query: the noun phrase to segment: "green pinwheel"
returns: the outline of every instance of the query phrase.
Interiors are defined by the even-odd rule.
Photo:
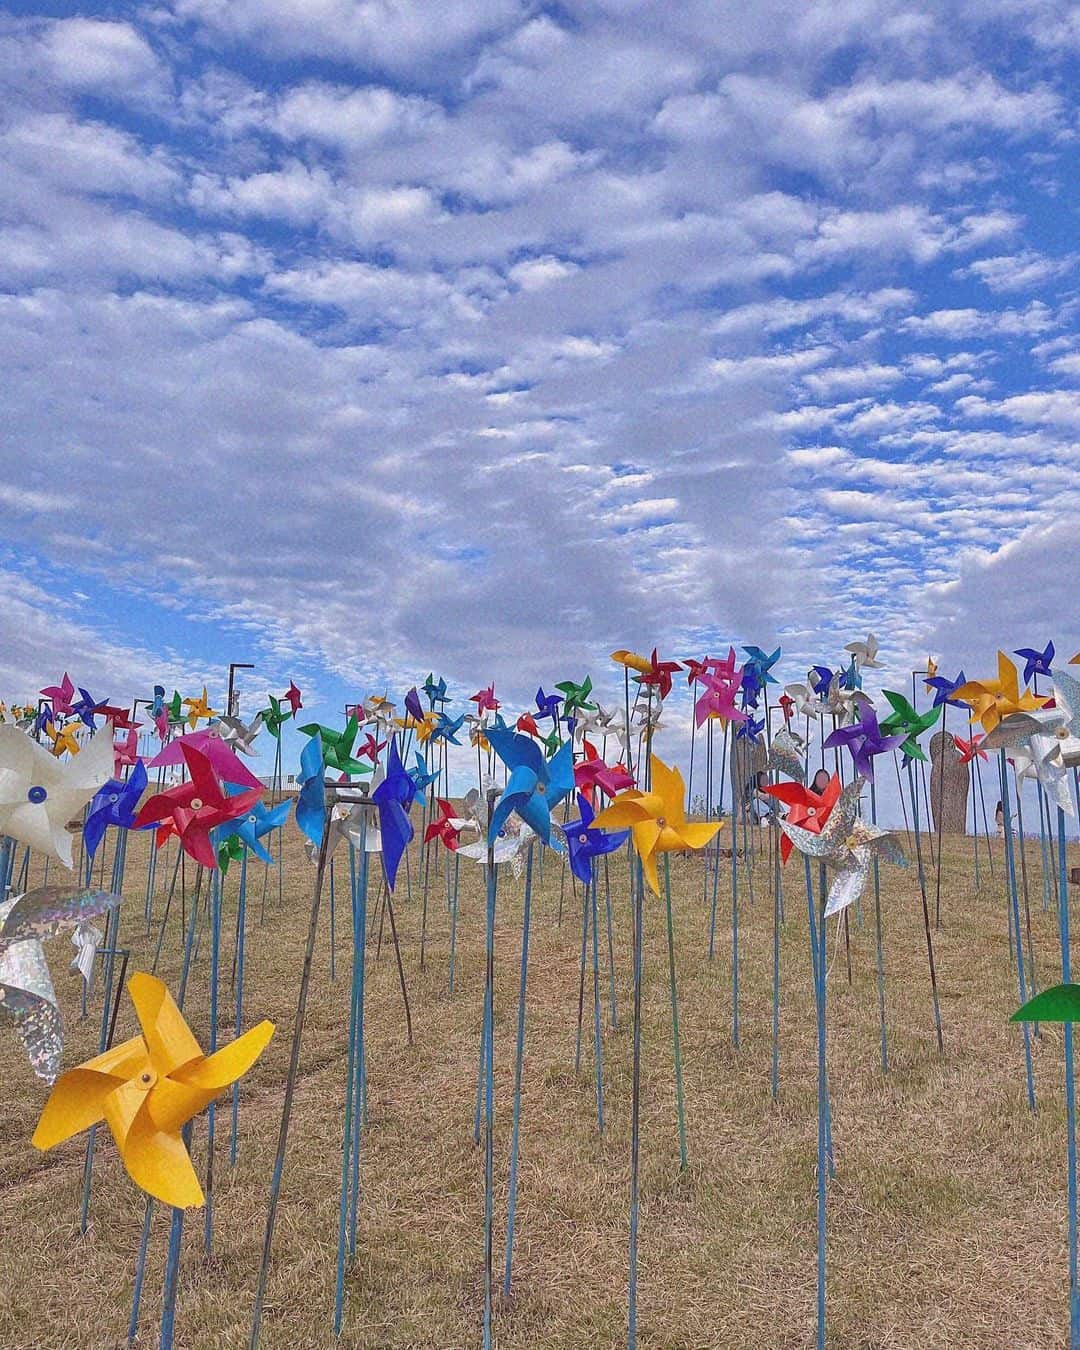
[[[358,733],[358,721],[355,714],[350,717],[343,730],[337,731],[318,724],[308,724],[299,728],[300,732],[308,736],[320,734],[325,768],[348,775],[358,775],[371,774],[373,766],[353,758],[353,749]]]
[[[903,754],[910,759],[926,760],[926,756],[918,744],[918,736],[936,724],[941,716],[942,706],[933,707],[919,715],[907,699],[900,693],[885,690],[884,695],[894,711],[879,723],[879,730],[886,735],[902,734],[905,738],[900,747]]]
[[[183,708],[181,695],[177,689],[169,702],[164,705],[170,725],[179,725],[186,720],[186,713]]]
[[[293,715],[290,707],[284,705],[286,701],[268,693],[269,707],[261,711],[262,724],[275,739],[280,739],[281,726]]]
[[[1070,1023],[1080,1021],[1080,984],[1063,983],[1044,990],[1021,1006],[1010,1018],[1010,1022],[1037,1022]]]
[[[568,680],[554,685],[564,695],[562,713],[564,718],[573,717],[577,711],[594,711],[596,705],[587,701],[592,691],[592,684],[591,677],[587,675],[582,683],[578,684]]]

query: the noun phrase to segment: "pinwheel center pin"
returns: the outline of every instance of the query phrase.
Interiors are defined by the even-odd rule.
[[[542,795],[545,791],[545,785],[541,783],[537,784],[536,791]]]
[[[665,828],[667,823],[665,817],[658,817],[656,823],[661,828]]]
[[[34,804],[42,804],[47,798],[48,794],[46,789],[40,785],[34,785],[28,790],[27,795],[28,800]]]
[[[191,800],[190,805],[193,810],[197,811],[203,808],[203,802],[200,798],[196,797]]]
[[[584,844],[588,843],[588,838],[587,834],[583,833],[579,835],[579,843]]]
[[[807,811],[807,817],[816,817],[816,808],[810,807]]]
[[[141,1076],[141,1080],[144,1085],[150,1086],[154,1083],[155,1075],[150,1071],[146,1071]]]

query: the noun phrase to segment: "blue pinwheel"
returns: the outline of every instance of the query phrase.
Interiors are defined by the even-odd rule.
[[[399,864],[414,833],[408,813],[417,795],[416,783],[401,763],[395,736],[391,741],[385,777],[372,792],[372,800],[378,807],[383,867],[388,887],[393,892]]]
[[[273,861],[272,856],[259,840],[272,831],[283,826],[289,815],[291,804],[287,798],[274,807],[268,808],[261,802],[257,802],[244,814],[225,823],[215,833],[218,844],[222,844],[234,837],[259,859],[268,864]],[[227,794],[234,796],[244,791],[243,787],[236,785],[226,785]]]
[[[416,787],[416,799],[422,807],[427,805],[425,794],[427,787],[436,782],[440,776],[439,771],[429,772],[425,757],[417,750],[414,755],[415,763],[409,773]]]
[[[155,718],[161,715],[164,710],[165,704],[165,687],[156,683],[153,687],[153,699],[150,706],[151,717]]]
[[[760,647],[753,645],[742,647],[748,658],[744,665],[744,682],[747,670],[752,671],[757,683],[761,686],[778,682],[769,672],[778,661],[783,651],[778,646],[771,655],[767,655]]]
[[[1054,644],[1050,640],[1042,652],[1032,648],[1015,649],[1014,654],[1026,660],[1023,678],[1024,684],[1030,684],[1036,675],[1051,676],[1051,667],[1055,654]]]
[[[489,826],[489,840],[495,840],[510,812],[516,812],[544,842],[557,851],[561,851],[561,845],[551,837],[551,812],[574,788],[572,742],[565,742],[548,761],[539,747],[529,736],[512,732],[505,727],[492,727],[487,730],[488,740],[510,772],[506,786],[494,808]]]
[[[435,703],[447,703],[447,687],[446,680],[442,677],[436,682],[430,672],[423,686],[423,690],[429,701],[430,706],[434,708]]]
[[[840,672],[840,689],[852,692],[862,689],[862,677],[856,660],[853,654],[850,664],[844,671]]]
[[[935,675],[927,678],[925,682],[928,688],[934,689],[935,693],[932,706],[937,707],[943,705],[961,708],[967,711],[969,706],[964,702],[953,697],[958,689],[966,682],[965,672],[961,670],[955,680],[950,680],[946,677]]]
[[[816,692],[823,692],[828,690],[832,683],[835,673],[829,668],[822,665],[814,665],[808,673],[808,681],[812,690]]]
[[[115,779],[109,780],[96,792],[90,803],[83,829],[83,837],[88,856],[93,857],[106,831],[109,826],[128,829],[132,828],[139,801],[147,785],[147,771],[142,761],[138,760],[126,782]]]
[[[746,739],[753,741],[759,740],[765,729],[765,719],[755,719],[751,717],[737,726],[735,735],[737,739]]]
[[[456,719],[451,719],[445,712],[439,711],[437,720],[429,739],[434,742],[441,740],[454,745],[462,744],[457,738],[456,734],[462,727],[464,720],[464,713]]]
[[[544,693],[542,686],[537,689],[536,700],[537,711],[536,716],[538,720],[549,719],[554,723],[559,719],[559,705],[562,701],[561,695]]]
[[[614,852],[624,844],[629,834],[628,830],[609,832],[592,826],[596,815],[584,795],[578,794],[579,820],[566,822],[561,827],[565,835],[571,870],[576,877],[587,885],[591,879],[593,858]]]
[[[740,695],[740,707],[744,710],[757,708],[759,698],[764,686],[757,672],[748,662],[742,672],[739,691]]]
[[[82,722],[92,731],[96,729],[95,714],[108,704],[108,700],[95,700],[86,688],[79,686],[80,699],[73,703],[71,707],[71,712],[79,717]]]
[[[317,847],[321,846],[325,823],[326,812],[324,767],[321,736],[317,731],[305,744],[300,757],[299,791],[296,802],[295,815],[297,825],[306,837]]]

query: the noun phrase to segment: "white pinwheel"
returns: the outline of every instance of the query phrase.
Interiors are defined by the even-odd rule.
[[[878,640],[874,634],[869,632],[865,642],[856,641],[846,644],[845,650],[854,656],[856,665],[859,669],[880,668],[884,664],[876,660],[879,648]]]
[[[64,764],[21,731],[11,725],[0,725],[0,832],[72,868],[72,838],[65,827],[112,775],[114,755],[111,731],[105,730],[93,737],[78,756]]]
[[[795,683],[785,686],[785,693],[793,702],[798,715],[809,718],[819,718],[825,709],[824,705],[813,690],[806,683]]]
[[[245,724],[240,718],[222,715],[215,724],[213,729],[217,731],[221,738],[233,751],[252,756],[256,754],[253,743],[263,724],[263,712],[259,710],[250,724]]]

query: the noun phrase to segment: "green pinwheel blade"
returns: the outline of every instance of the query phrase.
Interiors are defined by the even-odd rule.
[[[1068,983],[1048,988],[1027,1002],[1010,1017],[1010,1022],[1069,1022],[1080,1021],[1080,984]]]

